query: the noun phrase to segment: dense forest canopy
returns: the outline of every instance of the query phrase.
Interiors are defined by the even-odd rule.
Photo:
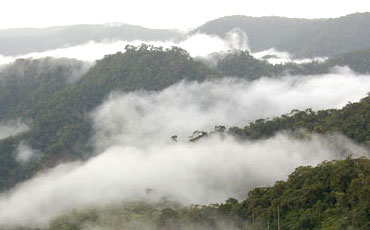
[[[313,132],[321,133],[336,132],[341,133],[360,143],[370,145],[370,95],[356,103],[350,103],[343,108],[338,110],[332,109],[328,110],[314,111],[308,109],[305,111],[292,111],[292,113],[271,119],[260,119],[251,123],[243,128],[234,127],[229,129],[229,132],[241,138],[257,139],[270,137],[280,131],[287,130],[293,131],[303,129]]]
[[[42,59],[20,59],[0,70],[0,122],[7,122],[15,119],[26,124],[29,129],[0,140],[0,191],[8,191],[20,182],[25,181],[43,170],[54,166],[61,162],[90,159],[95,153],[89,141],[94,133],[89,113],[102,103],[113,91],[130,92],[143,90],[150,91],[160,91],[180,81],[199,82],[210,81],[228,76],[252,81],[262,77],[277,78],[286,75],[298,75],[303,78],[309,75],[318,75],[331,72],[335,66],[347,66],[359,74],[366,74],[370,72],[370,49],[335,55],[323,62],[313,62],[302,64],[291,63],[274,65],[255,58],[247,51],[234,51],[212,55],[216,65],[210,65],[204,60],[194,59],[183,49],[176,47],[166,49],[143,44],[139,47],[127,46],[125,52],[107,55],[92,66],[77,60],[48,58]],[[250,191],[246,199],[240,202],[232,198],[221,204],[185,207],[165,199],[158,203],[148,202],[125,203],[110,207],[94,207],[84,210],[76,210],[54,219],[46,229],[83,229],[87,226],[99,226],[106,227],[107,221],[115,228],[131,229],[132,226],[143,226],[148,229],[188,229],[221,228],[272,229],[324,229],[368,229],[370,221],[369,160],[365,158],[353,159],[349,158],[342,161],[325,162],[315,167],[299,167],[291,174],[286,182],[278,181],[273,187],[257,188]],[[370,95],[358,102],[349,104],[340,109],[292,111],[292,113],[269,119],[260,119],[247,124],[244,128],[232,127],[226,132],[241,140],[257,140],[269,138],[282,131],[293,133],[302,129],[310,133],[339,133],[364,146],[370,146]],[[39,151],[38,156],[26,162],[18,162],[15,152],[23,144]],[[192,143],[209,135],[203,130],[193,134]],[[302,21],[298,23],[337,23],[330,20]],[[226,130],[225,126],[216,126],[215,132],[225,134]],[[347,17],[356,18],[367,14]],[[223,220],[220,227],[217,220]]]

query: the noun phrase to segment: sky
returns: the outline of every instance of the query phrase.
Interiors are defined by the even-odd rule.
[[[98,24],[110,22],[123,22],[131,24],[141,25],[150,28],[173,28],[183,30],[188,30],[196,27],[208,21],[219,17],[231,15],[264,16],[280,16],[306,18],[322,18],[337,17],[357,12],[365,12],[370,11],[370,1],[366,0],[339,1],[327,0],[306,0],[302,1],[292,0],[261,0],[257,1],[245,0],[226,0],[208,1],[191,0],[185,1],[163,0],[152,1],[146,0],[125,1],[119,0],[65,0],[61,1],[39,0],[14,0],[10,1],[3,1],[0,10],[0,29],[8,28],[31,27],[45,27],[59,25],[84,24]]]

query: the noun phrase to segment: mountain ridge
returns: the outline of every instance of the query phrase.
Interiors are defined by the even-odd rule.
[[[338,18],[320,19],[301,19],[271,16],[267,17],[252,17],[239,15],[222,17],[208,22],[190,32],[190,34],[199,33],[204,33],[221,37],[225,37],[227,32],[235,28],[239,28],[245,32],[249,38],[249,42],[252,52],[262,51],[270,48],[274,48],[283,51],[287,51],[300,58],[305,57],[326,56],[330,56],[362,49],[370,48],[370,12],[364,13],[357,13],[344,16]]]

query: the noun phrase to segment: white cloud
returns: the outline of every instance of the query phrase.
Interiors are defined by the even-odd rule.
[[[172,86],[160,92],[135,92],[127,94],[116,93],[111,95],[108,101],[98,108],[93,115],[97,132],[96,143],[100,150],[117,143],[136,144],[166,140],[171,136],[176,134],[181,139],[186,140],[188,135],[198,129],[211,130],[216,125],[236,126],[245,125],[256,119],[277,116],[289,112],[294,109],[302,109],[311,108],[316,110],[330,108],[340,108],[350,101],[355,102],[366,95],[370,87],[370,77],[359,75],[349,72],[340,72],[317,76],[290,76],[278,78],[264,78],[251,82],[231,78],[201,83],[188,83],[184,82]]]
[[[211,53],[225,51],[236,48],[241,48],[243,49],[248,48],[245,33],[238,31],[230,31],[228,39],[224,40],[216,36],[212,36],[204,34],[195,34],[186,38],[186,39],[177,43],[170,41],[163,42],[157,41],[143,41],[139,40],[133,41],[104,41],[100,43],[91,41],[81,45],[66,48],[62,48],[41,52],[36,52],[14,57],[8,57],[0,56],[0,64],[7,64],[18,58],[41,58],[50,56],[57,58],[73,58],[91,62],[102,58],[108,54],[113,54],[119,52],[123,52],[126,45],[139,46],[144,43],[158,47],[170,48],[173,46],[177,46],[187,50],[192,57],[205,56]]]
[[[252,54],[255,58],[265,60],[272,64],[284,64],[289,62],[293,62],[299,64],[313,62],[311,61],[323,62],[327,60],[329,58],[323,57],[307,58],[301,59],[297,59],[293,58],[291,54],[287,52],[283,51],[279,51],[273,48],[270,49],[254,53]]]

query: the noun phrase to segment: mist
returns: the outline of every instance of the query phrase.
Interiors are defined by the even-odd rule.
[[[277,78],[261,78],[252,82],[234,78],[229,78],[201,83],[191,82],[182,82],[172,86],[160,92],[135,92],[124,94],[117,92],[112,94],[107,101],[92,114],[96,134],[93,141],[98,152],[114,144],[144,145],[142,143],[156,143],[161,140],[170,140],[171,135],[177,135],[179,140],[187,141],[190,134],[196,130],[212,131],[215,125],[234,126],[245,126],[250,122],[260,118],[272,118],[279,115],[288,113],[295,109],[303,110],[309,108],[316,110],[331,108],[340,108],[346,105],[349,101],[355,102],[366,96],[370,88],[370,76],[357,75],[349,70],[341,68],[330,74],[310,76],[288,76]]]
[[[315,109],[340,108],[350,101],[356,102],[366,95],[370,87],[370,76],[358,75],[347,69],[337,69],[336,72],[318,76],[288,76],[277,78],[263,78],[251,82],[239,79],[229,78],[201,83],[191,82],[181,82],[159,92],[138,91],[129,93],[115,92],[101,105],[89,114],[93,121],[94,136],[91,141],[95,149],[96,156],[85,162],[64,163],[41,173],[31,179],[0,195],[0,226],[37,226],[45,224],[53,218],[71,209],[80,209],[97,205],[107,205],[120,201],[127,201],[140,199],[154,201],[164,197],[186,204],[207,204],[224,201],[230,197],[244,199],[248,191],[254,187],[271,185],[277,180],[285,179],[297,167],[303,165],[315,165],[325,160],[342,159],[349,153],[356,157],[369,154],[369,150],[356,144],[339,134],[323,135],[312,134],[303,139],[298,139],[282,132],[266,140],[250,141],[239,141],[229,136],[214,135],[196,142],[188,142],[188,137],[195,130],[212,131],[215,125],[243,126],[256,119],[271,117],[287,113],[294,109]],[[178,142],[171,141],[171,135],[178,135]],[[149,188],[154,191],[149,194],[144,191]]]
[[[126,45],[140,46],[142,44],[152,45],[157,47],[170,48],[173,46],[178,46],[188,51],[192,57],[201,56],[205,56],[211,53],[225,51],[231,48],[246,48],[244,47],[239,47],[238,44],[244,44],[241,40],[238,30],[237,32],[230,32],[229,38],[226,41],[216,36],[211,36],[203,34],[195,34],[186,38],[182,41],[176,43],[172,41],[167,41],[163,42],[159,41],[143,41],[139,40],[131,41],[126,41],[118,40],[114,41],[108,40],[98,43],[93,41],[80,45],[66,48],[62,48],[41,52],[37,52],[15,57],[10,57],[0,56],[0,64],[7,64],[19,58],[37,58],[50,57],[61,58],[61,57],[78,59],[84,61],[92,62],[102,58],[106,55],[124,51]]]
[[[17,134],[29,131],[29,126],[25,123],[18,120],[11,120],[13,121],[4,122],[0,122],[0,140],[12,136],[17,135]]]
[[[187,36],[183,40],[175,42],[173,41],[145,41],[137,40],[133,41],[113,40],[105,40],[101,42],[97,42],[91,41],[81,45],[66,48],[62,48],[41,52],[30,53],[28,54],[15,57],[1,56],[0,54],[0,65],[8,64],[19,58],[41,58],[45,57],[66,58],[73,58],[88,62],[93,62],[104,57],[105,55],[112,54],[119,52],[124,52],[126,45],[140,46],[143,43],[157,47],[170,48],[174,46],[180,47],[186,50],[193,57],[201,57],[211,59],[210,54],[226,52],[232,50],[246,50],[250,51],[248,35],[245,32],[238,28],[234,28],[227,33],[225,38],[223,39],[217,36],[199,33]],[[325,60],[325,58],[303,59],[295,60],[288,52],[278,51],[272,48],[268,50],[250,54],[259,59],[264,59],[268,54],[271,57],[265,60],[273,64],[277,64],[290,62],[303,63],[309,62],[315,60]]]
[[[327,60],[329,58],[325,57],[320,57],[308,58],[298,59],[293,57],[289,52],[283,51],[279,51],[273,48],[270,49],[258,52],[256,52],[252,54],[255,58],[265,60],[269,62],[271,64],[283,64],[293,62],[299,64],[308,63],[314,61],[319,62],[323,62]]]
[[[26,163],[32,159],[32,158],[37,157],[37,155],[36,151],[31,148],[26,142],[22,141],[21,141],[18,146],[16,150],[16,158],[15,158],[18,163]]]

